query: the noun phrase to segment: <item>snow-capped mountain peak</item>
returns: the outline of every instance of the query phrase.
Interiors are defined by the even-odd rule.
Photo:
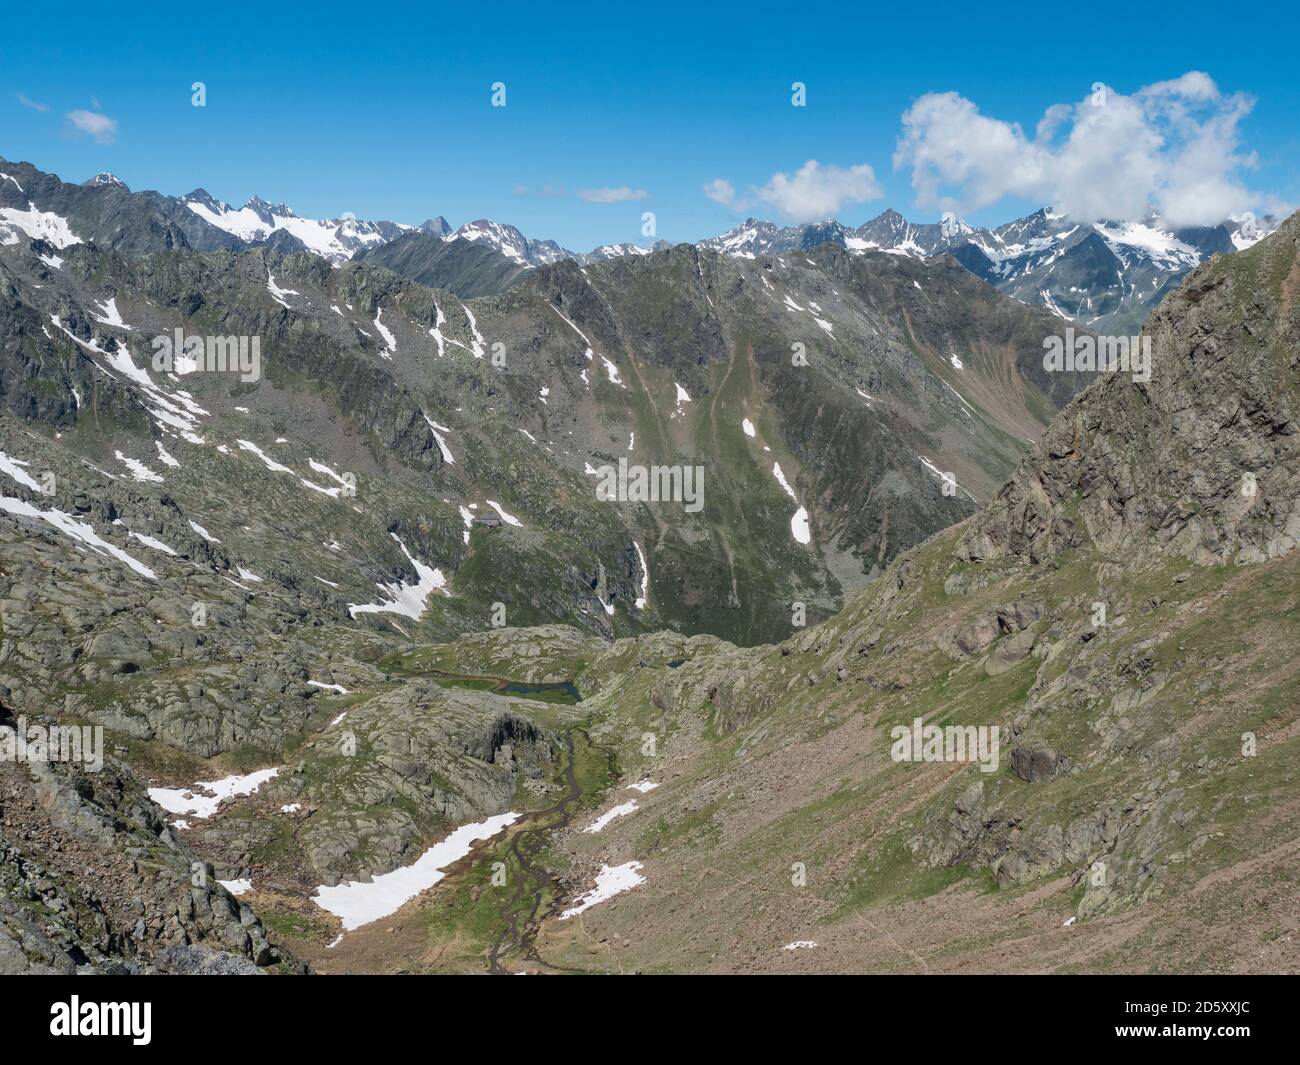
[[[463,225],[446,236],[447,240],[461,239],[481,243],[492,248],[516,263],[526,266],[545,265],[566,259],[579,259],[583,258],[549,240],[530,241],[516,227],[486,219],[479,219]]]
[[[82,183],[84,187],[88,187],[92,188],[108,186],[120,188],[125,191],[129,191],[128,186],[119,178],[115,175],[109,172],[99,172],[91,178]]]
[[[1091,228],[1100,235],[1118,256],[1144,258],[1161,270],[1188,270],[1200,263],[1201,253],[1198,249],[1180,240],[1170,229],[1164,228],[1158,218],[1152,217],[1143,222],[1122,222],[1106,221],[1095,223]]]
[[[263,241],[280,232],[297,240],[307,250],[322,256],[335,265],[348,261],[357,251],[382,244],[409,230],[411,226],[386,221],[372,222],[359,220],[350,214],[329,220],[303,218],[286,204],[272,204],[254,195],[240,209],[234,209],[199,188],[181,200],[186,206],[205,221],[243,240],[251,242]]]
[[[772,251],[779,231],[773,223],[757,220],[751,217],[720,236],[701,241],[699,245],[727,254],[749,258]]]
[[[652,254],[653,249],[632,243],[623,243],[603,245],[589,253],[588,258],[594,260],[602,260],[627,256],[643,256]]]
[[[698,241],[699,247],[743,259],[802,251],[830,242],[856,254],[879,252],[922,259],[944,254],[1005,293],[1101,331],[1134,329],[1184,275],[1208,257],[1249,247],[1277,227],[1279,219],[1243,214],[1210,226],[1175,228],[1154,213],[1137,220],[1078,221],[1051,207],[1045,207],[992,228],[976,227],[947,210],[934,222],[913,222],[890,208],[853,229],[833,219],[789,227],[750,217],[723,234]],[[454,229],[439,215],[416,227],[391,222],[361,220],[349,212],[330,219],[304,217],[288,205],[253,196],[237,209],[200,188],[173,203],[241,242],[258,243],[273,239],[280,250],[307,250],[337,265],[417,230],[443,241],[463,240],[491,248],[517,267],[531,268],[569,259],[583,265],[625,256],[643,256],[664,246],[613,241],[585,254],[575,253],[550,240],[531,240],[515,226],[480,217]],[[29,202],[19,177],[0,174],[1,243],[39,236],[60,247],[79,239],[62,214]],[[103,172],[83,184],[90,190],[126,189],[118,178]]]
[[[273,221],[276,217],[293,218],[297,217],[292,208],[284,203],[273,205],[254,194],[244,203],[243,210],[252,212],[275,228]]]
[[[451,234],[448,239],[459,239],[483,243],[493,248],[508,258],[520,263],[528,263],[528,241],[517,228],[485,219],[479,219],[462,225]]]
[[[1261,219],[1251,212],[1231,216],[1224,224],[1229,232],[1231,242],[1236,250],[1243,250],[1250,247],[1274,231],[1281,223],[1280,219],[1270,214]]]
[[[940,227],[944,238],[953,239],[975,232],[974,228],[951,212],[944,212],[941,218]]]
[[[834,242],[859,255],[874,251],[920,258],[949,254],[968,270],[1014,297],[1097,329],[1134,329],[1171,286],[1208,256],[1247,247],[1278,226],[1278,219],[1244,215],[1216,226],[1176,229],[1154,214],[1139,221],[1078,222],[1049,206],[991,229],[975,227],[946,211],[937,223],[914,223],[890,208],[853,230],[833,221],[783,228],[751,218],[720,236],[700,241],[700,246],[745,259]]]

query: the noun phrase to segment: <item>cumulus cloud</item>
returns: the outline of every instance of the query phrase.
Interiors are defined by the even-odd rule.
[[[614,188],[591,188],[578,190],[578,196],[587,203],[619,203],[646,199],[648,193],[643,189],[635,189],[625,186]]]
[[[67,113],[66,118],[72,129],[78,133],[90,136],[98,143],[103,144],[113,143],[116,138],[118,127],[117,121],[101,113],[85,110],[75,110]]]
[[[919,204],[961,212],[988,206],[1007,196],[1047,202],[1079,222],[1140,219],[1154,208],[1174,226],[1211,225],[1249,207],[1257,199],[1241,182],[1239,173],[1256,165],[1253,153],[1241,153],[1239,125],[1255,101],[1244,94],[1222,94],[1209,75],[1193,71],[1171,80],[1155,83],[1126,96],[1100,84],[1079,103],[1050,106],[1030,136],[1019,125],[985,115],[969,100],[953,92],[924,94],[905,112],[893,164],[909,168]]]
[[[44,113],[50,110],[49,105],[34,100],[28,97],[25,93],[19,92],[17,95],[17,99],[22,106]]]
[[[815,160],[809,160],[792,176],[782,173],[774,174],[767,184],[753,191],[757,201],[773,207],[790,220],[799,223],[834,217],[845,203],[860,203],[881,196],[872,167],[865,163],[844,169],[833,165],[823,166]]]
[[[735,200],[735,190],[731,183],[722,178],[717,178],[704,185],[703,189],[706,196],[711,200],[723,205],[729,205]]]

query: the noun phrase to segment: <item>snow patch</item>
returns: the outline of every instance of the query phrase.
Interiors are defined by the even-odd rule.
[[[279,768],[268,768],[244,775],[232,775],[213,781],[198,781],[189,788],[172,789],[164,788],[149,788],[148,793],[151,799],[169,813],[191,816],[200,819],[207,819],[216,812],[223,801],[256,793],[262,784],[277,776]]]
[[[261,459],[267,468],[274,472],[282,472],[294,474],[292,469],[277,462],[264,453],[260,447],[249,441],[237,438],[237,445],[242,449],[251,452]]]
[[[65,535],[100,553],[115,558],[146,578],[155,579],[154,571],[117,547],[101,539],[95,532],[92,526],[56,509],[45,511],[17,498],[0,496],[0,510],[19,517],[36,518],[51,524]]]
[[[609,381],[614,384],[622,388],[627,388],[621,378],[619,370],[611,360],[604,356],[601,356],[602,362],[606,370]]]
[[[676,391],[675,410],[671,417],[676,418],[682,415],[683,411],[683,405],[692,401],[690,396],[687,391],[680,383],[674,382]]]
[[[458,828],[445,839],[424,852],[412,865],[373,877],[369,882],[342,882],[334,886],[319,885],[313,899],[317,905],[340,918],[346,932],[391,915],[411,900],[446,877],[445,869],[469,854],[475,842],[492,838],[519,819],[520,814],[511,812]]]
[[[176,556],[177,552],[169,546],[162,542],[151,536],[128,530],[130,537],[135,539],[154,550],[159,551],[170,556]]]
[[[637,801],[633,800],[614,807],[598,818],[590,825],[583,829],[584,833],[598,833],[611,822],[620,817],[628,815],[638,809]]]
[[[144,483],[163,483],[163,477],[150,469],[143,463],[125,455],[119,450],[115,450],[115,457],[126,466],[135,480]]]
[[[268,270],[267,290],[275,301],[287,309],[291,309],[289,304],[285,301],[284,297],[288,295],[300,295],[297,291],[280,289],[276,284],[272,275]]]
[[[446,320],[444,315],[436,301],[434,303],[436,319],[435,325],[429,331],[430,336],[434,337],[437,347],[438,357],[445,357],[445,339],[442,334],[441,327],[445,324]]]
[[[336,683],[330,684],[314,680],[308,680],[307,684],[321,689],[334,691],[341,695],[349,694],[351,691]]]
[[[197,533],[205,540],[211,543],[220,543],[221,541],[212,536],[206,528],[191,520],[189,522],[192,529]]]
[[[483,358],[485,351],[485,344],[484,339],[477,329],[476,319],[474,315],[463,302],[460,304],[466,316],[470,326],[472,337],[472,353],[475,358]]]
[[[396,352],[396,341],[394,335],[381,321],[382,312],[382,308],[378,308],[375,319],[374,324],[384,341],[386,346],[384,351],[380,353],[382,357],[391,361],[392,357]]]
[[[60,250],[83,242],[73,233],[67,220],[55,213],[38,211],[33,203],[28,202],[28,210],[24,211],[14,208],[0,207],[0,244],[16,244],[19,240],[12,230],[20,231],[30,238],[43,240]]]
[[[808,515],[806,510],[802,505],[798,505],[798,499],[780,467],[779,463],[773,463],[773,473],[783,489],[797,505],[797,510],[791,518],[791,534],[796,541],[802,544],[807,544],[811,542],[811,536]]]
[[[576,905],[564,911],[559,919],[564,920],[583,913],[588,909],[617,895],[625,892],[645,882],[645,878],[638,873],[643,864],[637,861],[631,861],[622,865],[612,867],[604,864],[595,879],[594,888],[575,899]]]
[[[422,414],[439,447],[443,460],[449,464],[454,464],[455,460],[441,432],[449,432],[450,430],[439,425],[430,419],[427,414]]]
[[[43,493],[45,487],[24,471],[23,467],[30,466],[28,462],[13,458],[0,451],[0,470],[18,483]]]
[[[92,315],[99,323],[130,331],[132,327],[126,324],[121,317],[117,307],[115,297],[100,303],[100,315]]]
[[[434,591],[445,587],[446,579],[440,570],[426,565],[414,558],[396,534],[390,534],[414,567],[417,574],[417,582],[409,585],[397,582],[376,585],[389,598],[376,604],[349,604],[349,614],[354,618],[361,614],[396,613],[418,621],[423,614],[427,597]]]
[[[647,603],[649,579],[648,568],[642,548],[638,542],[633,541],[640,565],[641,571],[640,594],[635,601],[635,607],[639,610],[644,609]]]

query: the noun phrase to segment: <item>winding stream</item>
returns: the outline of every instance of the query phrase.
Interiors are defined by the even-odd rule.
[[[535,940],[542,919],[548,916],[553,904],[541,913],[544,898],[549,888],[553,900],[558,893],[558,883],[550,871],[536,861],[536,856],[545,845],[549,834],[570,824],[574,810],[584,795],[577,779],[574,734],[580,735],[589,747],[604,754],[612,772],[615,754],[608,748],[594,744],[585,729],[575,728],[564,735],[568,760],[564,772],[566,792],[556,803],[530,816],[528,825],[513,836],[508,849],[518,864],[514,890],[501,907],[504,930],[488,954],[489,971],[494,974],[506,974],[510,972],[501,962],[507,956],[516,956],[553,969],[557,967],[542,960],[536,951]],[[529,899],[526,914],[524,904]]]

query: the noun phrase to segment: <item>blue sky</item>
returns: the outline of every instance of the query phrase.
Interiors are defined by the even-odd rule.
[[[918,220],[935,220],[946,202],[975,223],[996,223],[1031,209],[1064,182],[1063,198],[1088,194],[1034,147],[1012,144],[1004,156],[985,152],[996,137],[945,112],[923,131],[923,154],[943,170],[931,196],[919,195],[910,166],[892,162],[904,112],[931,93],[954,92],[991,120],[1021,124],[1028,139],[1049,106],[1084,102],[1096,81],[1125,96],[1196,70],[1209,74],[1223,98],[1210,111],[1234,110],[1232,151],[1250,164],[1226,168],[1236,191],[1219,190],[1213,174],[1187,196],[1262,206],[1300,203],[1300,79],[1294,75],[1295,10],[1229,23],[1218,9],[1093,2],[1085,5],[837,5],[801,4],[664,4],[643,13],[612,5],[316,5],[309,9],[224,4],[193,8],[66,4],[8,24],[0,41],[0,152],[76,181],[108,169],[136,188],[182,194],[199,185],[236,206],[254,192],[314,217],[343,214],[416,222],[441,213],[454,225],[487,216],[580,250],[606,242],[641,239],[641,212],[655,212],[658,237],[676,242],[721,232],[749,213],[784,221],[773,175],[794,173],[810,159],[849,173],[820,170],[840,220],[855,224],[891,205]],[[1028,186],[1002,177],[1030,156],[1046,173]],[[587,203],[578,190],[626,189],[644,198]],[[97,138],[66,117],[77,111],[115,122]],[[736,190],[729,205],[712,201],[702,187],[720,177]],[[507,107],[490,107],[490,85],[505,82]],[[807,84],[807,107],[791,107],[793,81]],[[207,107],[190,106],[194,81],[207,84]],[[1111,167],[1082,184],[1105,187]],[[1183,172],[1182,161],[1165,159],[1168,174]]]

